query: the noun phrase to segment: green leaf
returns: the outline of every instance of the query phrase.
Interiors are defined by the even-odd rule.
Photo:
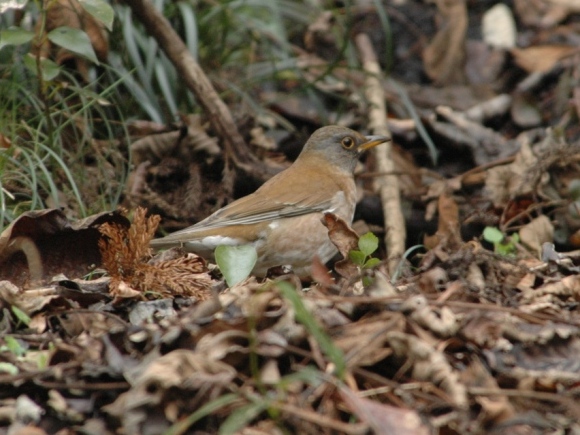
[[[377,236],[370,232],[368,232],[360,237],[358,242],[358,246],[360,250],[365,256],[369,256],[375,252],[378,248],[379,240]]]
[[[373,282],[373,278],[369,276],[365,276],[362,278],[363,286],[366,288],[371,286]]]
[[[11,27],[11,28],[0,31],[0,50],[6,46],[11,45],[21,45],[29,42],[35,37],[34,33],[17,27]]]
[[[106,1],[102,0],[79,0],[79,2],[84,9],[96,19],[104,24],[109,31],[112,31],[112,27],[114,19],[114,10]]]
[[[574,179],[569,183],[568,188],[568,196],[574,201],[580,201],[580,179]]]
[[[494,244],[500,243],[504,240],[504,235],[498,228],[494,227],[488,227],[490,226],[484,228],[483,234],[483,238],[487,241]]]
[[[265,401],[260,401],[256,403],[251,403],[232,412],[219,428],[219,435],[232,435],[237,433],[247,425],[262,412],[268,407],[267,402]]]
[[[36,363],[37,361],[37,367],[40,371],[48,367],[48,365],[50,357],[51,352],[43,351],[42,351],[38,353]]]
[[[510,256],[516,253],[517,252],[516,248],[514,244],[510,242],[506,243],[499,243],[494,245],[494,252],[495,252],[500,255],[505,256]]]
[[[231,246],[221,245],[216,248],[215,253],[216,262],[220,269],[229,287],[231,287],[247,278],[250,274],[257,261],[257,253],[255,248],[251,245]]]
[[[207,416],[239,400],[239,396],[236,394],[226,394],[216,399],[206,403],[194,412],[184,419],[176,423],[163,433],[163,435],[176,435],[185,433],[189,427],[190,427],[198,421]]]
[[[29,316],[24,312],[16,306],[12,306],[11,309],[13,313],[19,321],[28,326],[29,325],[31,320]]]
[[[501,243],[494,245],[496,252],[506,256],[513,255],[517,253],[517,248],[516,244],[519,242],[520,238],[518,233],[514,233],[509,237],[505,238]]]
[[[287,389],[291,385],[297,382],[304,382],[311,386],[317,387],[325,382],[323,374],[316,368],[310,365],[308,365],[301,368],[296,371],[282,377],[277,384],[277,387],[283,390]]]
[[[307,310],[302,300],[293,286],[287,282],[278,282],[276,285],[284,297],[291,302],[294,308],[296,320],[303,324],[319,345],[323,352],[334,365],[338,377],[342,379],[346,368],[346,363],[342,351],[336,347],[330,338],[317,322],[313,315]]]
[[[50,60],[45,58],[40,58],[40,68],[42,76],[42,81],[49,81],[54,79],[60,72],[60,67],[54,62]],[[35,56],[29,54],[23,58],[24,65],[35,74],[37,74],[37,69],[36,60]]]
[[[19,368],[14,365],[10,363],[4,362],[0,362],[0,373],[7,373],[10,375],[15,375],[19,373]]]
[[[362,267],[364,264],[367,256],[360,251],[358,250],[351,250],[348,255],[349,255],[350,260],[355,264]]]
[[[26,351],[26,348],[16,339],[12,336],[8,335],[4,337],[4,340],[9,351],[14,355],[19,357],[24,355]]]
[[[381,260],[377,258],[369,258],[365,263],[363,267],[365,269],[369,269],[374,267],[380,264],[381,262]]]
[[[51,42],[81,56],[82,56],[95,63],[99,64],[97,57],[92,46],[88,35],[83,31],[64,26],[55,29],[48,33],[47,36]]]

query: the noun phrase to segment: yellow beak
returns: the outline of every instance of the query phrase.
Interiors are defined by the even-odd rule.
[[[391,137],[385,136],[380,136],[377,135],[373,136],[366,136],[367,141],[363,143],[358,147],[358,152],[362,152],[374,147],[383,143],[389,142],[392,140]]]

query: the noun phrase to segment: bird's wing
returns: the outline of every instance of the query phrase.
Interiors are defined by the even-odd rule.
[[[262,223],[278,218],[283,218],[297,216],[315,212],[321,212],[328,209],[332,206],[330,199],[318,201],[308,198],[304,198],[297,202],[292,203],[267,200],[264,198],[253,198],[253,194],[239,199],[219,210],[205,219],[194,225],[173,233],[161,239],[165,242],[176,241],[182,241],[188,238],[195,238],[197,233],[202,234],[207,231],[238,225],[249,225]]]
[[[194,225],[178,231],[156,240],[152,241],[152,245],[164,245],[168,243],[181,242],[203,237],[210,231],[237,225],[253,225],[268,222],[274,219],[298,216],[316,212],[322,212],[333,208],[333,199],[324,194],[324,189],[319,189],[314,192],[310,191],[310,195],[305,195],[303,191],[294,190],[289,193],[281,194],[275,199],[270,196],[267,189],[265,194],[259,191],[235,201],[224,207],[208,217]]]
[[[224,207],[192,227],[202,229],[216,228],[234,225],[247,225],[259,223],[277,218],[290,217],[327,210],[331,208],[334,201],[333,194],[337,193],[342,186],[335,181],[335,174],[331,173],[327,175],[317,167],[312,168],[303,166],[293,171],[289,170],[281,173],[267,182],[254,193],[239,199]],[[285,190],[281,191],[279,186],[286,186]],[[314,186],[312,180],[316,180]]]
[[[320,212],[328,209],[332,206],[330,197],[320,201],[312,201],[311,198],[302,198],[295,202],[268,201],[257,199],[250,201],[251,197],[245,197],[238,201],[234,202],[220,210],[194,226],[195,228],[206,229],[235,225],[246,225],[255,224],[279,218],[298,216],[315,212]]]
[[[268,181],[252,194],[241,198],[220,209],[205,219],[192,226],[173,233],[161,239],[157,239],[153,244],[158,244],[170,242],[181,242],[205,236],[207,232],[238,225],[255,225],[267,222],[277,218],[284,218],[331,210],[336,200],[330,192],[337,193],[340,189],[332,173],[326,175],[319,167],[309,168],[302,167],[293,172],[284,171]],[[287,186],[288,190],[280,191],[279,186]],[[316,186],[312,185],[312,179],[316,180]]]

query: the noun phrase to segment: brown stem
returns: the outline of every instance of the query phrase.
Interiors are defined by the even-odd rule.
[[[231,114],[228,108],[220,98],[210,81],[191,54],[182,40],[174,30],[169,22],[154,6],[149,0],[124,0],[138,19],[142,22],[150,35],[156,40],[163,51],[174,65],[179,75],[205,111],[213,128],[222,140],[226,153],[226,158],[232,162],[236,168],[263,180],[271,177],[277,171],[259,160],[252,154],[244,140],[238,131]]]
[[[399,181],[396,175],[385,175],[376,179],[376,184],[380,195],[385,217],[385,241],[388,253],[388,268],[391,275],[395,274],[399,263],[405,251],[406,232],[405,223],[400,202]],[[391,136],[388,130],[386,109],[384,93],[380,77],[382,73],[372,44],[367,34],[359,33],[353,38],[364,70],[367,74],[365,80],[365,92],[369,105],[369,124],[373,133],[382,135]],[[393,160],[391,156],[392,150],[391,143],[386,143],[373,150],[377,165],[377,171],[386,174],[394,174],[395,170]]]

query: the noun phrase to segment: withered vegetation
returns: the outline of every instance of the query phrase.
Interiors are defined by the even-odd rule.
[[[110,285],[110,291],[113,296],[120,297],[134,297],[139,294],[146,298],[146,293],[159,297],[176,296],[188,296],[203,300],[207,299],[210,295],[211,280],[208,274],[205,262],[202,258],[192,254],[184,254],[174,258],[157,261],[153,263],[149,262],[152,256],[151,249],[149,243],[155,235],[160,219],[157,215],[147,217],[145,208],[137,208],[134,213],[132,225],[128,228],[120,225],[105,223],[99,229],[104,236],[98,242],[102,258],[102,266],[111,277]]]

